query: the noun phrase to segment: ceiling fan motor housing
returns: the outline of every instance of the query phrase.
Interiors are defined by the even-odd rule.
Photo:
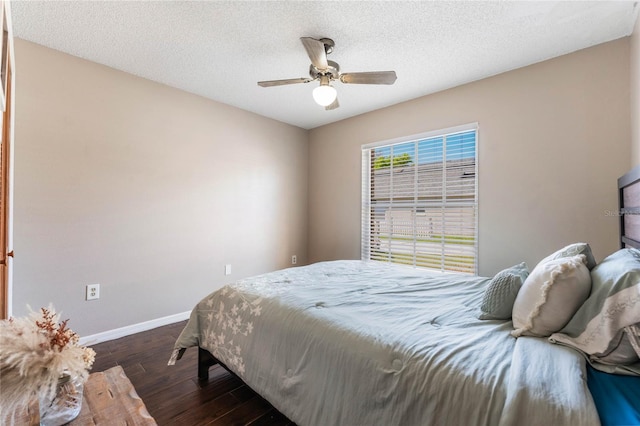
[[[327,69],[321,70],[317,68],[311,63],[309,71],[310,76],[314,79],[318,78],[322,76],[328,76],[332,80],[339,78],[339,74],[340,68],[339,64],[331,60],[327,60],[328,65]]]

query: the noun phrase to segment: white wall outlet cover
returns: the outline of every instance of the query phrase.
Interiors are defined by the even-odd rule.
[[[100,285],[98,284],[91,284],[86,286],[86,300],[92,300],[99,299],[100,295]]]

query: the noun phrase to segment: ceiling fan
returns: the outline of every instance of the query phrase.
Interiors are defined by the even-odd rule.
[[[300,78],[277,80],[263,81],[257,82],[260,87],[269,87],[301,83],[308,83],[319,79],[320,85],[313,90],[313,99],[327,110],[332,110],[339,107],[336,90],[330,83],[337,80],[346,84],[381,84],[392,85],[397,79],[395,71],[360,72],[354,73],[340,73],[340,68],[338,63],[327,59],[327,55],[331,53],[335,45],[334,40],[327,38],[316,39],[309,37],[301,37],[300,39],[311,61],[309,70],[310,78]]]

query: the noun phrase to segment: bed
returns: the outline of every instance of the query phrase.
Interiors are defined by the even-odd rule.
[[[218,363],[236,375],[298,425],[528,425],[586,425],[640,423],[640,402],[628,388],[640,388],[640,363],[628,362],[623,365],[602,364],[612,352],[585,352],[592,349],[581,346],[583,332],[572,315],[549,337],[535,328],[548,323],[539,320],[551,302],[536,300],[522,318],[516,315],[516,308],[528,305],[525,289],[531,279],[524,263],[492,278],[432,272],[379,262],[341,260],[285,269],[238,281],[203,298],[193,310],[189,321],[176,343],[169,364],[174,364],[188,347],[199,347],[198,377],[207,379],[209,366]],[[557,264],[575,271],[571,280],[546,290],[549,295],[578,284],[587,275],[590,289],[573,311],[578,317],[596,317],[593,305],[612,296],[591,288],[592,277],[610,270],[618,258],[605,259],[597,267],[582,243],[563,248],[542,261],[530,273],[557,274]],[[498,276],[508,276],[512,286],[519,275],[522,289],[510,295],[502,289],[499,296],[513,299],[513,320],[484,312],[488,291],[497,281]],[[621,218],[636,213],[627,188],[640,179],[621,180]],[[624,292],[640,291],[640,283],[626,278]],[[632,344],[634,322],[619,333]],[[621,241],[640,240],[640,234],[623,233]],[[620,253],[634,261],[636,248],[626,248]],[[628,315],[640,314],[640,304]],[[623,410],[626,417],[615,416]]]

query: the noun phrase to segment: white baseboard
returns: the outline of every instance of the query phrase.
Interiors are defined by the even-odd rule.
[[[88,346],[116,339],[162,326],[182,321],[188,319],[192,311],[188,311],[186,312],[180,313],[156,319],[119,328],[87,336],[81,337],[78,343],[83,346]]]

